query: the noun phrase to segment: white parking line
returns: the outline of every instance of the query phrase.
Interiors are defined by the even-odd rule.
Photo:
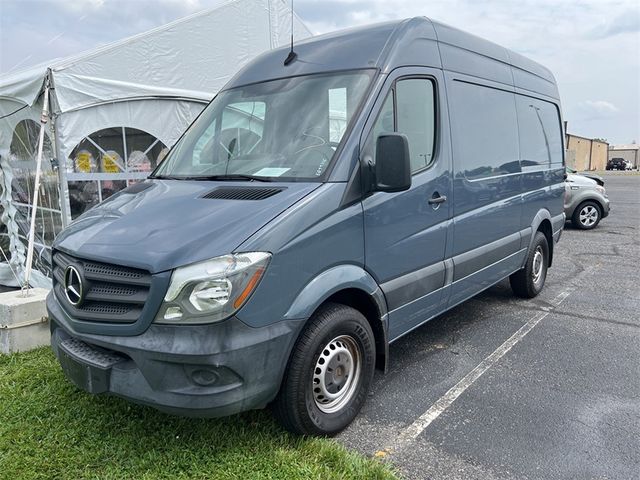
[[[396,452],[415,439],[436,419],[468,388],[480,377],[495,364],[514,346],[519,342],[542,320],[547,316],[571,294],[575,287],[571,286],[562,292],[551,302],[552,307],[545,308],[531,319],[457,383],[438,400],[423,414],[404,430],[396,439],[393,445],[382,450],[388,453]]]

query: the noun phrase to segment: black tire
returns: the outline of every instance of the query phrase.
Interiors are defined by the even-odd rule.
[[[525,267],[509,277],[511,287],[515,295],[522,298],[533,298],[539,294],[543,289],[546,278],[549,261],[549,246],[546,236],[538,230],[535,235],[525,263]]]
[[[588,200],[582,203],[576,208],[572,216],[572,223],[577,229],[588,230],[595,228],[599,223],[602,217],[602,210],[600,206],[597,202]]]
[[[367,397],[375,367],[375,339],[367,319],[356,309],[340,304],[328,303],[315,313],[297,341],[289,360],[281,388],[271,407],[276,418],[288,431],[305,435],[335,435],[349,425],[358,414]],[[330,394],[341,396],[342,403],[323,396],[321,387]],[[327,369],[322,374],[320,368]]]

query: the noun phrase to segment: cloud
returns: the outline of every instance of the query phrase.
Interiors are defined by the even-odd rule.
[[[578,106],[579,110],[588,118],[607,118],[613,116],[621,110],[610,102],[602,100],[586,100],[579,103]]]
[[[85,11],[89,9],[93,10],[98,9],[104,5],[105,0],[66,0],[59,3],[59,8],[70,11],[74,12],[78,12]]]
[[[607,21],[604,25],[600,25],[592,30],[589,34],[594,38],[598,39],[629,33],[634,33],[638,34],[640,31],[640,9],[636,8],[637,9],[631,9],[615,17],[611,20]]]
[[[613,142],[627,143],[634,138],[640,138],[640,122],[636,111],[640,101],[640,56],[638,0],[456,0],[293,0],[296,11],[313,32],[321,33],[364,24],[423,15],[486,38],[538,61],[552,70],[557,79],[563,102],[563,110],[573,133],[609,138]],[[211,8],[229,0],[0,0],[0,73],[18,65],[26,67],[58,57],[64,57],[150,29],[206,8]]]

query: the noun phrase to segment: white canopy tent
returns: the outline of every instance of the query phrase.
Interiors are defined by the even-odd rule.
[[[49,87],[51,116],[47,125],[36,221],[36,250],[31,285],[49,286],[50,244],[56,234],[76,216],[120,189],[147,176],[195,117],[238,69],[258,54],[289,42],[292,23],[291,11],[284,0],[232,0],[213,9],[201,12],[158,28],[74,57],[57,60],[17,73],[0,76],[0,245],[9,262],[0,253],[0,284],[17,286],[23,282],[26,244],[33,192],[36,155],[44,88]],[[312,34],[297,17],[293,16],[294,36],[300,40]]]

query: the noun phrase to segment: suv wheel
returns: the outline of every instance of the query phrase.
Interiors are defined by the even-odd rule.
[[[274,415],[286,429],[295,433],[307,435],[333,435],[341,431],[352,422],[365,402],[375,367],[375,342],[372,330],[366,318],[356,309],[340,304],[327,304],[314,315],[296,343],[289,361],[281,389],[272,406]]]
[[[579,229],[587,230],[595,228],[598,224],[601,218],[601,213],[600,206],[596,203],[592,201],[586,201],[578,206],[574,212],[572,218],[572,223]]]

